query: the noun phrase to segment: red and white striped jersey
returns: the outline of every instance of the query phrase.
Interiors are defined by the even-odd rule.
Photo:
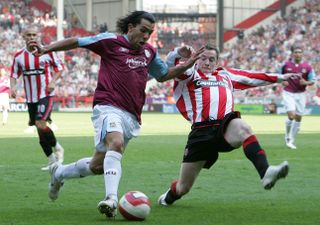
[[[43,55],[39,57],[34,55],[25,48],[15,53],[14,59],[11,70],[11,77],[17,79],[23,74],[24,87],[26,95],[26,99],[28,103],[35,103],[39,101],[39,99],[43,98],[47,96],[54,96],[54,91],[50,93],[47,92],[46,89],[52,78],[54,72],[58,72],[63,70],[64,66],[61,61],[54,52]]]
[[[278,74],[269,74],[265,73],[234,69],[229,69],[220,67],[218,68],[210,74],[203,74],[195,65],[184,74],[175,79],[174,86],[174,96],[177,108],[183,116],[186,119],[192,123],[212,120],[223,119],[226,115],[234,110],[234,101],[233,92],[236,90],[241,90],[249,88],[271,84],[282,80],[282,75]],[[178,55],[171,52],[167,57],[167,61],[168,65],[177,64],[177,59]]]

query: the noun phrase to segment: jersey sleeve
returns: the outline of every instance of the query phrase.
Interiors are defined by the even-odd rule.
[[[105,41],[103,40],[112,39],[116,39],[117,37],[115,34],[107,32],[103,33],[101,33],[97,35],[93,36],[82,37],[78,38],[78,43],[79,47],[85,48],[90,50],[101,56],[105,51],[104,52],[105,47],[103,43]]]
[[[316,75],[313,69],[311,69],[308,74],[308,81],[314,81],[315,83],[316,79]]]
[[[17,79],[21,76],[22,72],[22,71],[16,58],[17,57],[15,57],[12,64],[11,68],[11,72],[10,77]]]
[[[169,67],[173,67],[181,63],[181,57],[178,52],[178,48],[175,48],[173,51],[169,52],[166,58],[166,62],[168,66]],[[187,70],[184,74],[182,74],[176,78],[174,79],[177,80],[185,80],[192,76],[193,75],[195,71],[195,65],[192,66],[192,67]]]
[[[166,58],[166,62],[169,67],[172,67],[178,64],[179,64],[181,57],[178,52],[178,48],[175,48],[173,51],[169,52]]]
[[[166,75],[168,72],[168,67],[166,63],[161,59],[158,53],[157,52],[154,58],[151,62],[148,69],[149,74],[153,77],[157,79],[161,77]]]
[[[235,90],[241,90],[255,87],[269,85],[281,81],[281,75],[279,74],[272,74],[260,72],[251,71],[234,69],[228,69],[230,68],[224,70],[220,70],[219,74],[227,72],[232,82],[233,86]]]

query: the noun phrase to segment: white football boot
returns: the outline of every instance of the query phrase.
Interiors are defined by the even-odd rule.
[[[286,146],[289,148],[294,150],[298,148],[292,143],[294,142],[290,141],[286,143]]]
[[[289,165],[287,161],[285,161],[280,164],[276,166],[269,166],[264,176],[261,181],[264,188],[264,189],[269,190],[274,186],[278,179],[285,178],[287,175],[289,171]]]
[[[57,170],[61,164],[58,162],[56,162],[51,165],[50,164],[49,170],[51,177],[50,184],[49,182],[48,194],[49,198],[53,201],[57,199],[59,195],[60,188],[62,187],[64,183],[63,180],[61,181],[56,178],[55,174]]]
[[[117,201],[116,201],[112,199],[106,198],[108,199],[103,200],[98,203],[98,209],[101,214],[105,214],[107,218],[115,218],[115,217],[117,214]]]
[[[169,205],[165,200],[165,199],[167,195],[170,190],[169,188],[164,194],[160,195],[160,197],[158,199],[158,204],[164,206],[168,206]]]

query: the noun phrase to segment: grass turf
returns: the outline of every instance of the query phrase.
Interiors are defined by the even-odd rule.
[[[283,136],[285,116],[242,116],[252,127],[266,152],[270,164],[277,164],[284,160],[288,160],[290,164],[290,171],[287,179],[281,180],[271,192],[263,190],[256,171],[240,149],[221,155],[217,163],[209,170],[203,170],[191,192],[171,207],[164,208],[157,205],[157,197],[167,190],[171,181],[177,178],[183,150],[190,126],[178,115],[149,113],[143,115],[143,124],[141,136],[131,141],[123,159],[123,176],[120,184],[119,197],[129,190],[138,190],[147,194],[152,202],[151,214],[143,224],[186,224],[190,225],[215,224],[271,225],[278,224],[319,224],[320,197],[319,152],[320,140],[319,116],[305,116],[297,142],[298,150],[285,149]],[[66,181],[58,201],[52,202],[47,198],[48,173],[40,171],[40,167],[46,163],[46,159],[41,151],[36,134],[27,134],[23,133],[27,119],[27,113],[10,113],[8,126],[0,127],[0,225],[84,225],[114,223],[129,224],[134,223],[126,221],[119,215],[114,222],[107,220],[96,210],[96,205],[104,196],[104,182],[102,176],[97,176]],[[71,162],[93,154],[93,130],[89,113],[54,113],[53,118],[59,127],[56,136],[65,149],[65,163]]]

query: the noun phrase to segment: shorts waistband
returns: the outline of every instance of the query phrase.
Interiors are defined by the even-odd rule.
[[[223,120],[209,120],[207,121],[197,122],[192,125],[191,127],[192,129],[196,128],[200,128],[214,126],[220,126],[222,121]]]

